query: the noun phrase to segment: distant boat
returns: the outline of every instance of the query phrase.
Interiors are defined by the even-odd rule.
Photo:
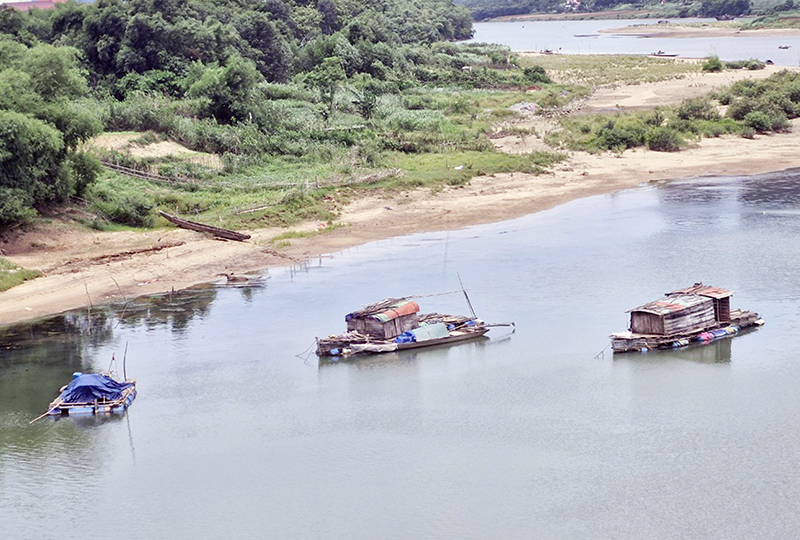
[[[780,49],[784,49],[782,50],[788,49],[791,47],[788,45],[781,45],[777,47]]]
[[[743,329],[764,324],[758,313],[730,308],[731,291],[697,283],[690,287],[668,293],[663,298],[631,310],[630,325],[629,331],[611,334],[611,344],[613,352],[646,351],[654,349],[668,349],[686,346],[694,342],[706,342],[738,334]]]
[[[659,50],[659,51],[652,53],[651,56],[662,57],[676,57],[679,55],[675,54],[668,54],[663,51]]]
[[[430,314],[419,315],[420,306],[410,298],[390,298],[367,306],[345,316],[347,327],[347,333],[316,339],[317,349],[316,354],[321,357],[336,357],[364,353],[381,353],[456,343],[479,338],[488,332],[493,326],[514,326],[514,323],[499,323],[489,324],[473,316]]]

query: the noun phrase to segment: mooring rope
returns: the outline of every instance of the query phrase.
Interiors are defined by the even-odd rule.
[[[302,359],[304,362],[304,364],[308,362],[309,357],[311,356],[312,352],[313,349],[316,344],[316,340],[314,340],[310,346],[306,349],[300,353],[296,354],[295,357]]]
[[[611,344],[609,343],[608,345],[596,355],[595,354],[594,359],[598,359],[599,358],[604,357],[604,355],[605,351],[609,348]]]

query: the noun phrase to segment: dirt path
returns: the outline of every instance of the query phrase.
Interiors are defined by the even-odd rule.
[[[553,207],[573,199],[633,187],[645,182],[708,175],[752,174],[800,167],[800,123],[795,121],[791,133],[745,139],[734,137],[704,140],[693,148],[677,153],[663,153],[640,150],[596,155],[573,153],[551,173],[537,176],[518,173],[476,177],[467,186],[439,191],[420,190],[388,198],[362,198],[343,209],[340,221],[344,226],[327,233],[290,240],[292,245],[276,250],[269,240],[284,230],[262,229],[247,231],[253,237],[247,242],[222,241],[171,226],[146,232],[123,232],[103,233],[86,230],[70,221],[56,218],[21,236],[6,239],[0,246],[4,257],[23,267],[42,271],[43,276],[0,294],[0,325],[8,325],[69,310],[137,296],[178,290],[203,282],[226,280],[221,274],[244,274],[295,262],[383,238],[424,231],[457,229],[470,225],[504,220]],[[703,75],[664,83],[636,85],[598,92],[585,103],[584,110],[640,108],[679,101],[746,75],[768,76],[770,71]],[[507,152],[529,152],[542,146],[541,135],[554,125],[532,116],[524,121],[537,126],[538,136],[501,138],[495,141],[498,147]],[[308,223],[297,229],[312,231],[320,224]]]

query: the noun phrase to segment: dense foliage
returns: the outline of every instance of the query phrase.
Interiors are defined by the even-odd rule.
[[[89,90],[77,62],[78,51],[72,48],[40,44],[30,48],[18,43],[0,40],[0,229],[28,220],[35,215],[34,209],[63,201],[72,195],[81,193],[87,184],[93,180],[93,168],[86,165],[84,157],[77,149],[81,143],[100,131],[102,126],[99,117],[85,105]]]
[[[3,6],[0,12],[0,230],[28,220],[44,207],[86,193],[98,173],[98,164],[82,152],[81,144],[104,129],[152,130],[162,136],[173,137],[195,149],[248,158],[225,160],[234,169],[281,154],[323,157],[334,147],[345,148],[356,143],[350,133],[326,132],[346,91],[358,105],[353,108],[365,119],[373,118],[380,96],[423,83],[480,85],[498,81],[482,72],[468,78],[460,70],[463,65],[508,64],[508,51],[458,51],[443,42],[471,37],[471,16],[448,0],[340,0],[243,2],[239,0],[101,0],[90,5],[71,1],[50,10],[17,11]],[[87,192],[101,202],[116,198],[106,190],[91,189]],[[143,220],[123,218],[134,225]]]
[[[457,3],[464,5],[470,12],[473,18],[478,21],[499,17],[521,15],[533,13],[554,13],[566,10],[566,3],[562,0],[457,0]]]

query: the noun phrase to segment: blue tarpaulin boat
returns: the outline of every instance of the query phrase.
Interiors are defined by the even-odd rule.
[[[75,372],[71,382],[62,389],[60,395],[49,405],[47,414],[54,415],[71,415],[108,414],[122,412],[131,404],[136,395],[136,381],[131,379],[121,382],[106,374],[87,374]]]

